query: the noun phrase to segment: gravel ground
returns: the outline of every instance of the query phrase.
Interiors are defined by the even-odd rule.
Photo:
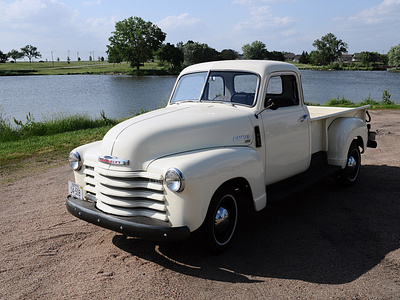
[[[368,149],[363,156],[362,174],[356,185],[346,189],[339,188],[332,178],[325,178],[313,186],[271,206],[259,213],[246,215],[230,248],[223,255],[211,256],[203,253],[189,241],[174,243],[157,243],[130,238],[78,220],[67,212],[64,203],[67,191],[67,181],[74,177],[68,165],[49,168],[44,171],[18,174],[19,179],[0,185],[0,299],[209,299],[213,298],[232,299],[399,299],[400,295],[400,111],[371,111],[373,128],[378,131],[378,149]]]

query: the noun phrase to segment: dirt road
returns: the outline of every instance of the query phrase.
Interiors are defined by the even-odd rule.
[[[356,185],[348,189],[340,189],[331,178],[326,178],[310,188],[272,205],[262,212],[246,216],[247,222],[241,225],[233,244],[226,253],[218,256],[205,255],[189,242],[167,244],[124,238],[118,234],[78,220],[67,212],[64,204],[67,188],[67,181],[72,179],[72,172],[67,165],[33,173],[0,187],[0,299],[212,299],[285,299],[292,298],[325,299],[398,299],[400,295],[400,111],[371,111],[373,128],[378,130],[378,149],[370,149],[362,156],[363,164],[361,177]]]

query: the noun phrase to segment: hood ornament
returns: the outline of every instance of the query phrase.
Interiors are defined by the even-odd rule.
[[[124,159],[120,159],[114,156],[107,155],[105,156],[100,156],[98,157],[98,161],[103,163],[115,165],[129,165],[129,160]]]

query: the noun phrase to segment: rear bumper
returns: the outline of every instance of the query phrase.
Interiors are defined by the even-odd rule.
[[[129,236],[158,241],[175,241],[182,240],[190,236],[190,232],[189,228],[185,226],[181,227],[173,227],[168,223],[144,217],[121,217],[104,213],[96,208],[93,202],[81,200],[68,196],[66,202],[67,210],[73,215],[78,218],[98,226],[112,230]]]

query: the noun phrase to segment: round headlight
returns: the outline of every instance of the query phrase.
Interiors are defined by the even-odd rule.
[[[77,151],[74,150],[70,152],[69,157],[69,163],[71,167],[74,171],[77,171],[81,169],[82,163],[80,155]]]
[[[184,190],[185,186],[185,180],[182,174],[178,169],[174,168],[169,168],[165,174],[165,182],[167,186],[171,191],[176,192],[180,192]]]

